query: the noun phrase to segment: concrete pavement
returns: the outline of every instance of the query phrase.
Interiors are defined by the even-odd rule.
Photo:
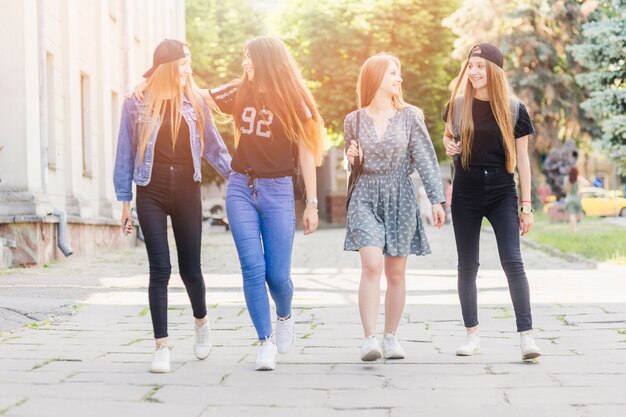
[[[177,274],[171,278],[169,315],[173,373],[158,375],[148,373],[153,343],[147,301],[147,261],[144,248],[106,254],[94,259],[80,259],[36,270],[19,270],[0,276],[0,306],[4,307],[0,340],[0,416],[126,416],[141,414],[153,416],[418,416],[612,416],[626,413],[626,268],[601,264],[597,268],[551,256],[525,246],[523,250],[531,287],[536,338],[545,354],[535,363],[522,363],[507,285],[499,264],[494,236],[486,232],[481,239],[481,268],[479,272],[479,300],[483,354],[467,358],[456,357],[453,352],[464,336],[456,292],[455,250],[451,227],[442,230],[428,229],[434,255],[409,259],[407,279],[407,304],[398,337],[408,353],[405,360],[362,364],[358,358],[362,335],[357,305],[359,254],[342,252],[343,229],[325,229],[309,237],[297,235],[293,264],[297,341],[291,353],[279,356],[275,372],[254,372],[255,334],[243,302],[240,273],[231,236],[220,228],[207,228],[202,249],[214,348],[207,361],[198,361],[192,354],[193,337],[191,313],[184,287]]]

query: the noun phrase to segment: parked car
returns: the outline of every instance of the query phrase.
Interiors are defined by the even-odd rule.
[[[626,217],[626,198],[620,196],[616,196],[614,192],[610,192],[604,189],[595,187],[581,187],[578,193],[581,197],[581,202],[584,215],[589,216],[613,216],[618,215],[622,217]],[[544,212],[548,213],[551,207],[559,204],[554,196],[550,196],[546,200],[544,207]]]

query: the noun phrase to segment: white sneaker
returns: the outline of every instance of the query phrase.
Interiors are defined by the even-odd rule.
[[[384,334],[382,341],[382,347],[383,357],[387,359],[402,359],[406,357],[405,352],[399,343],[395,335],[391,333]]]
[[[361,360],[366,362],[375,361],[381,358],[382,355],[380,347],[379,342],[375,336],[369,336],[364,338],[363,344],[361,350]]]
[[[150,371],[154,373],[166,373],[170,372],[170,352],[167,346],[159,347],[155,352],[154,357],[151,366]]]
[[[295,320],[292,313],[289,318],[285,319],[278,319],[276,326],[276,344],[278,352],[282,354],[287,353],[293,345],[295,340],[294,325]]]
[[[477,333],[473,332],[474,333],[468,333],[464,344],[457,348],[456,353],[457,356],[470,356],[481,352],[480,344],[480,340]]]
[[[274,370],[276,365],[276,361],[277,349],[276,345],[271,337],[264,340],[259,347],[257,351],[255,366],[255,370],[259,371],[268,370]]]
[[[194,352],[196,357],[201,360],[207,358],[209,355],[212,347],[210,339],[211,332],[210,327],[209,321],[207,316],[206,322],[202,325],[198,326],[197,324],[194,325],[195,331],[195,337]]]
[[[534,339],[529,332],[521,332],[520,335],[521,338],[520,345],[522,356],[522,360],[533,360],[541,355],[541,351],[536,344]]]

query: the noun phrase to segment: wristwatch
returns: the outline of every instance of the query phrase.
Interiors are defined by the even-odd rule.
[[[530,214],[534,212],[536,210],[530,206],[521,206],[519,209],[520,213],[526,214]]]
[[[318,199],[316,198],[307,198],[305,201],[306,204],[310,204],[316,207],[317,209],[318,205]]]

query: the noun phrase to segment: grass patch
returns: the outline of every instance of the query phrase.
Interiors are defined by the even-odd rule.
[[[567,223],[537,224],[527,238],[533,241],[556,248],[565,253],[572,253],[601,262],[606,262],[614,264],[626,265],[626,230],[620,226],[584,219],[578,226],[576,231],[572,231]]]
[[[430,323],[426,323],[424,324],[424,328],[427,332],[428,331],[430,327],[429,324]]]
[[[28,399],[26,398],[20,400],[13,405],[6,408],[0,409],[0,415],[5,415],[10,409],[18,407],[25,403]]]
[[[46,365],[55,362],[62,361],[62,359],[60,358],[52,358],[43,362],[35,364],[32,369],[33,370],[35,370],[41,368]]]
[[[157,399],[152,396],[157,393],[163,386],[164,385],[154,385],[150,391],[142,398],[142,401],[153,403],[160,403],[162,402]]]
[[[26,323],[23,327],[31,329],[40,329],[50,324],[49,320],[46,320],[42,322],[35,322],[27,324]]]
[[[138,317],[143,317],[147,315],[150,310],[149,311],[149,307],[145,307],[138,313]]]
[[[514,318],[514,317],[511,313],[508,308],[503,307],[499,307],[495,309],[502,311],[502,315],[492,317],[495,319],[505,319]]]
[[[246,310],[246,308],[242,308],[238,311],[237,316],[238,317],[240,317]]]
[[[309,339],[312,335],[312,333],[307,333],[300,338],[304,339]]]

